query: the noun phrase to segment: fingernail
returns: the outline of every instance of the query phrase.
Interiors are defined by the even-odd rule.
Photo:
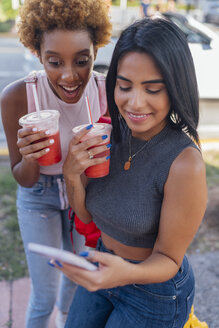
[[[104,141],[108,136],[107,135],[103,135],[102,138]]]
[[[93,126],[92,124],[91,124],[87,126],[86,129],[87,130],[91,129]]]
[[[46,148],[45,151],[48,152],[50,151],[50,148]]]
[[[61,263],[59,261],[55,260],[55,262],[58,266],[62,268],[63,267]]]
[[[44,134],[49,135],[50,134],[50,130],[48,130],[44,132],[46,133]]]
[[[55,142],[54,139],[50,139],[49,142],[51,144],[53,144]]]
[[[107,146],[107,148],[111,148],[112,144],[107,144],[106,148]]]
[[[39,130],[35,127],[36,128],[32,128],[32,131],[35,132]]]
[[[50,262],[48,262],[46,263],[52,267],[55,267],[55,265]]]
[[[88,251],[82,251],[81,253],[80,251],[80,256],[86,257],[90,254],[89,253]]]
[[[111,156],[107,156],[106,159],[106,160],[110,159]]]

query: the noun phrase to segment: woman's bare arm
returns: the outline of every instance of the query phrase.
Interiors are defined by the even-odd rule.
[[[167,181],[164,190],[164,197],[162,207],[158,236],[151,255],[146,261],[141,264],[142,268],[142,278],[137,279],[143,283],[149,283],[166,281],[174,276],[180,268],[182,261],[188,247],[192,241],[201,223],[205,212],[207,200],[207,189],[206,182],[205,165],[199,151],[193,148],[188,148],[181,153],[174,162],[171,167]]]
[[[86,196],[85,186],[86,184],[86,178],[84,175],[75,177],[73,180],[69,179],[67,174],[65,170],[64,171],[64,177],[65,177],[67,193],[70,205],[74,211],[80,219],[82,221],[85,223],[88,223],[92,221],[92,217],[90,213],[87,211],[85,202]]]
[[[88,223],[92,220],[92,216],[86,208],[85,200],[86,200],[86,187],[88,179],[83,172],[90,166],[102,163],[107,159],[104,157],[98,158],[94,158],[90,159],[87,150],[101,142],[103,140],[101,136],[95,137],[81,143],[81,138],[89,132],[86,128],[74,136],[69,145],[69,151],[63,166],[63,173],[65,178],[68,198],[71,206],[77,215],[84,223]],[[107,146],[103,145],[92,149],[93,156],[99,153],[106,151]]]
[[[19,126],[18,119],[27,113],[27,106],[26,85],[23,79],[11,84],[4,89],[1,96],[1,110],[2,120],[7,141],[9,153],[12,172],[15,178],[20,185],[27,187],[31,187],[39,179],[40,167],[36,159],[46,153],[45,149],[47,142],[31,144],[34,142],[45,137],[45,131],[35,132],[30,129],[23,129]]]

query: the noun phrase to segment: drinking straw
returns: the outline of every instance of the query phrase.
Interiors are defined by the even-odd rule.
[[[40,116],[40,109],[37,95],[36,86],[34,83],[32,86],[34,98],[35,103],[36,111],[38,115],[39,118]]]
[[[87,111],[88,113],[89,123],[93,125],[93,122],[91,112],[89,101],[88,96],[85,96],[86,104]]]

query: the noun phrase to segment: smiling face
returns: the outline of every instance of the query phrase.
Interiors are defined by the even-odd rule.
[[[170,102],[164,82],[163,78],[152,57],[146,53],[130,52],[125,55],[119,62],[117,72],[116,84],[114,93],[115,97],[115,102],[121,115],[122,115],[131,131],[133,136],[141,139],[148,140],[157,134],[163,129],[167,122],[167,118],[170,107]]]
[[[88,31],[78,30],[73,31],[56,29],[50,32],[45,32],[41,43],[40,56],[41,62],[44,66],[45,71],[47,75],[50,86],[55,94],[62,100],[67,103],[74,103],[78,102],[82,95],[88,82],[92,71],[95,58],[95,49]]]

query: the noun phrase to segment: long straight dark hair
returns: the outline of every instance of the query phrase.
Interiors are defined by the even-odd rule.
[[[117,75],[117,69],[119,61],[123,56],[129,52],[137,52],[149,54],[154,60],[162,75],[167,90],[171,105],[168,117],[169,122],[177,129],[185,131],[193,140],[199,144],[199,138],[197,129],[199,118],[199,102],[197,82],[193,60],[185,35],[174,23],[162,18],[145,18],[135,22],[123,31],[115,47],[112,57],[106,80],[107,97],[109,110],[112,121],[114,137],[118,142],[121,137],[119,118],[119,112],[114,99],[114,93]]]

